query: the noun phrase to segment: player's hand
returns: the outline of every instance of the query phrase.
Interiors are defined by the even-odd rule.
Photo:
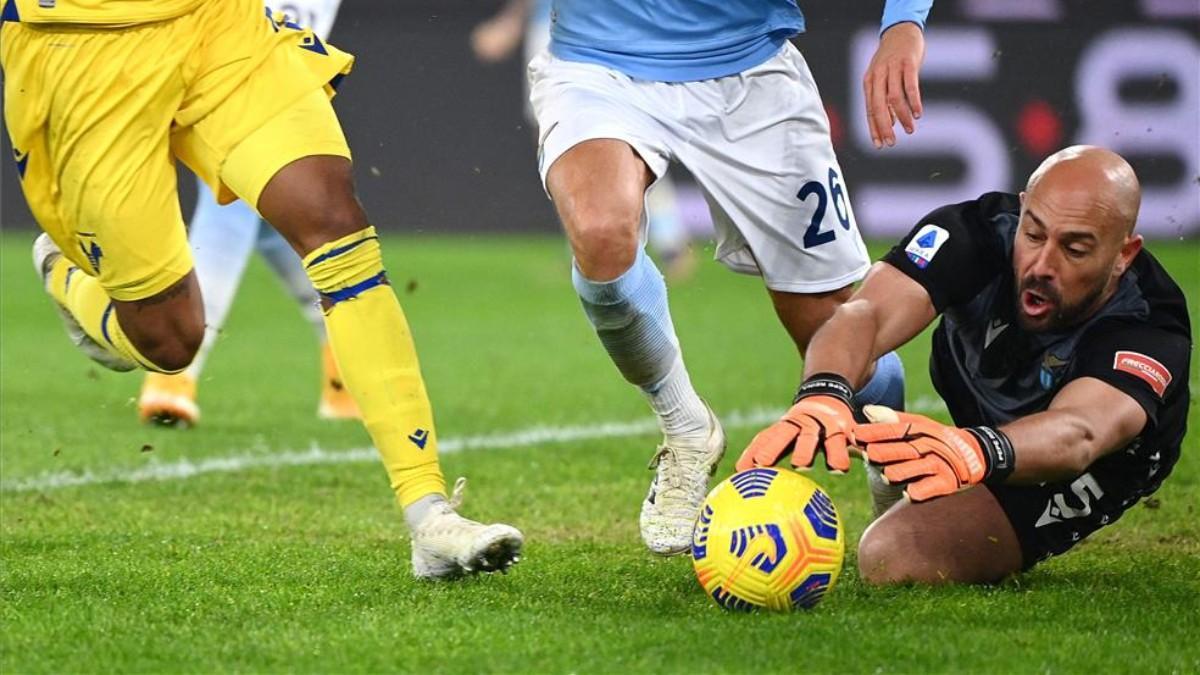
[[[823,374],[811,377],[801,386],[796,402],[780,420],[757,434],[740,457],[736,465],[738,472],[757,466],[773,466],[791,449],[791,465],[799,470],[812,467],[818,447],[824,449],[827,468],[834,473],[843,473],[851,469],[848,446],[849,434],[855,423],[850,403],[852,391],[849,385],[843,378]]]
[[[876,149],[895,144],[894,124],[898,118],[906,133],[911,134],[915,132],[915,120],[920,118],[923,111],[919,87],[919,70],[924,59],[925,45],[923,32],[920,26],[911,22],[901,22],[890,27],[881,35],[879,45],[863,77],[863,87],[868,127],[872,141]]]
[[[948,495],[986,480],[999,482],[1011,474],[1014,464],[1011,444],[1003,433],[989,427],[958,428],[942,424],[924,416],[894,411],[880,406],[865,406],[864,413],[872,423],[856,425],[853,429],[853,438],[862,448],[867,461],[880,467],[887,483],[906,483],[905,493],[910,500],[917,502]]]
[[[507,14],[503,14],[478,24],[472,31],[470,37],[471,47],[477,59],[484,63],[496,63],[506,59],[515,51],[521,42],[523,29],[520,19]]]

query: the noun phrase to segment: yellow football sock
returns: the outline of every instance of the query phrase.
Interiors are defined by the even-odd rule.
[[[439,466],[433,417],[408,324],[384,271],[378,238],[372,226],[311,251],[303,260],[307,273],[328,307],[324,313],[329,341],[346,386],[358,404],[365,425],[379,451],[400,504],[405,507],[430,494],[445,495],[445,482]]]
[[[63,256],[59,256],[52,264],[46,290],[60,306],[66,308],[92,340],[111,352],[150,371],[169,373],[180,372],[165,370],[157,366],[139,352],[121,328],[111,300],[97,279],[85,273]]]

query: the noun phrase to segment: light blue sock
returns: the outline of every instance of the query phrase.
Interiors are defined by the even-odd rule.
[[[904,369],[901,360],[894,351],[884,355],[877,360],[875,371],[872,377],[855,395],[855,401],[859,406],[872,405],[882,405],[898,411],[904,410],[905,401],[904,394]]]
[[[608,354],[626,380],[640,388],[659,417],[664,433],[672,437],[706,434],[709,425],[706,407],[694,390],[684,364],[668,307],[666,285],[660,272],[643,250],[639,250],[633,266],[618,278],[608,282],[597,282],[585,278],[576,265],[572,265],[572,280],[587,316]]]
[[[298,255],[281,235],[269,225],[264,223],[260,230],[256,246],[258,252],[283,284],[291,297],[297,302],[303,315],[315,332],[320,342],[324,343],[327,339],[323,314],[319,304],[319,298],[304,268]]]
[[[904,367],[898,355],[893,351],[884,355],[877,360],[875,372],[870,380],[856,393],[854,400],[857,406],[872,405],[883,405],[897,411],[904,410]],[[868,463],[865,471],[872,498],[875,518],[879,517],[903,497],[903,484],[886,484],[878,467]]]

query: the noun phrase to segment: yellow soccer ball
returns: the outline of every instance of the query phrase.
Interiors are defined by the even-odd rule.
[[[692,556],[695,572],[706,593],[722,608],[745,611],[759,608],[777,611],[814,607],[833,587],[844,562],[844,536],[840,519],[832,500],[815,482],[792,471],[776,468],[755,468],[735,474],[712,489],[705,500],[693,537]]]

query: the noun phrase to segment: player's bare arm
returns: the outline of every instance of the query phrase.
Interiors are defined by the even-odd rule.
[[[925,289],[887,263],[877,263],[849,301],[841,305],[813,337],[805,357],[805,379],[797,396],[797,401],[781,420],[759,433],[746,448],[737,464],[737,470],[774,465],[791,449],[791,465],[802,469],[811,467],[818,449],[824,449],[828,469],[841,473],[849,470],[851,445],[848,432],[855,423],[850,399],[854,391],[869,379],[876,359],[908,341],[932,322],[936,314],[931,298]]]
[[[1141,433],[1147,422],[1146,412],[1133,398],[1110,385],[1095,378],[1083,378],[1072,382],[1061,390],[1046,411],[1018,419],[999,428],[1013,444],[1015,463],[1014,470],[1007,483],[1032,484],[1069,478],[1077,476],[1102,457],[1127,446]]]
[[[872,463],[882,466],[884,478],[893,483],[906,483],[905,493],[913,502],[945,496],[979,483],[1030,485],[1067,479],[1080,475],[1103,456],[1127,446],[1143,431],[1148,418],[1143,408],[1130,396],[1096,378],[1082,378],[1067,385],[1056,395],[1048,409],[995,428],[986,427],[956,428],[922,416],[869,407],[866,414],[875,423],[855,427],[853,435]]]
[[[870,368],[878,357],[904,344],[918,334],[936,318],[935,309],[927,291],[913,280],[886,263],[875,263],[862,284],[847,303],[840,306],[828,322],[815,333],[806,356],[805,371],[806,378],[818,373],[834,373],[846,378],[856,388],[868,378]]]
[[[515,52],[520,44],[527,16],[530,11],[531,0],[509,0],[495,15],[475,26],[470,35],[470,41],[473,52],[478,60],[485,63],[495,63],[505,60]]]

